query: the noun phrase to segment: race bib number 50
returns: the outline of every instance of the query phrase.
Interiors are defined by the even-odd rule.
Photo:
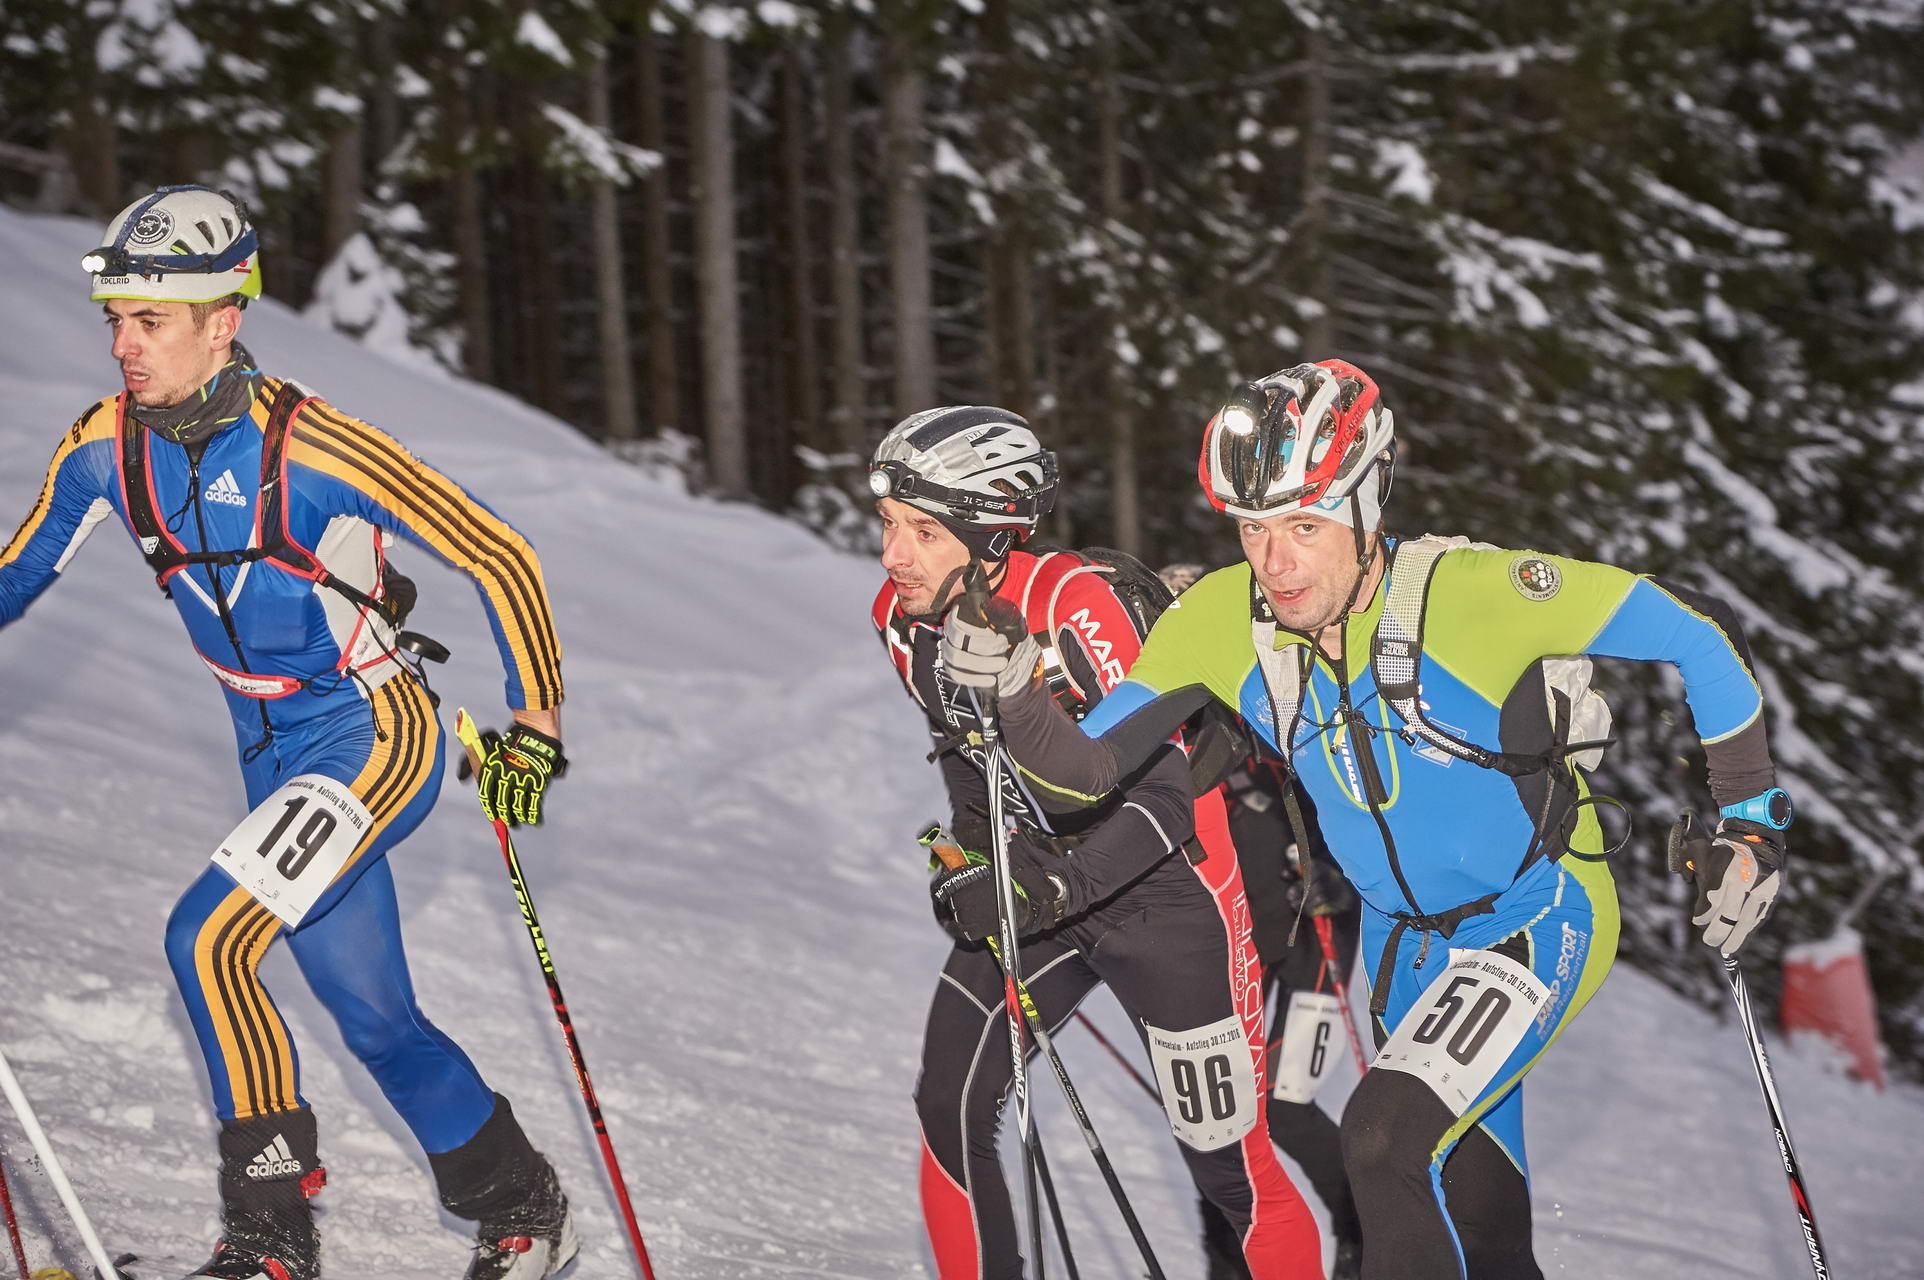
[[[1459,1116],[1477,1099],[1528,1032],[1549,994],[1547,985],[1528,967],[1502,954],[1485,950],[1451,949],[1451,961],[1399,1023],[1373,1064],[1378,1068],[1401,1071],[1418,1076]]]
[[[1213,1151],[1238,1141],[1256,1125],[1256,1090],[1253,1060],[1240,1017],[1232,1015],[1216,1023],[1186,1031],[1169,1031],[1145,1024],[1152,1062],[1173,1133],[1182,1141],[1197,1151]]]
[[[372,826],[371,813],[342,781],[319,774],[303,774],[290,779],[259,805],[222,842],[211,860],[291,929],[298,925],[348,860]]]

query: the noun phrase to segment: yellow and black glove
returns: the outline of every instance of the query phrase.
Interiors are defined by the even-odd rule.
[[[482,735],[483,753],[479,776],[479,797],[484,813],[492,820],[503,820],[510,826],[540,824],[543,793],[550,779],[564,774],[568,765],[560,741],[518,723],[505,736],[489,730]]]

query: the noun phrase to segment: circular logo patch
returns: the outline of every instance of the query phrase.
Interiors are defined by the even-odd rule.
[[[159,243],[171,233],[174,223],[172,215],[165,209],[149,209],[137,220],[128,238],[131,242],[145,246]]]
[[[1561,586],[1561,573],[1554,565],[1541,557],[1525,556],[1513,561],[1509,573],[1511,581],[1520,594],[1529,599],[1540,602],[1549,600],[1557,594]]]

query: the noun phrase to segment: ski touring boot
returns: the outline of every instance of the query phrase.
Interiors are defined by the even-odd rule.
[[[579,1242],[568,1203],[551,1163],[530,1145],[507,1100],[497,1094],[494,1112],[472,1139],[450,1152],[429,1154],[444,1208],[477,1224],[474,1253],[464,1280],[541,1280],[565,1268],[579,1252]]]
[[[327,1181],[318,1160],[316,1128],[312,1111],[304,1108],[223,1122],[220,1138],[223,1233],[210,1261],[188,1275],[187,1280],[317,1280],[320,1275],[320,1240],[310,1201]]]

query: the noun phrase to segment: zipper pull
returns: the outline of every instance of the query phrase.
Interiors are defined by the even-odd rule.
[[[1413,966],[1414,969],[1423,969],[1432,936],[1431,931],[1423,930],[1418,954]]]

